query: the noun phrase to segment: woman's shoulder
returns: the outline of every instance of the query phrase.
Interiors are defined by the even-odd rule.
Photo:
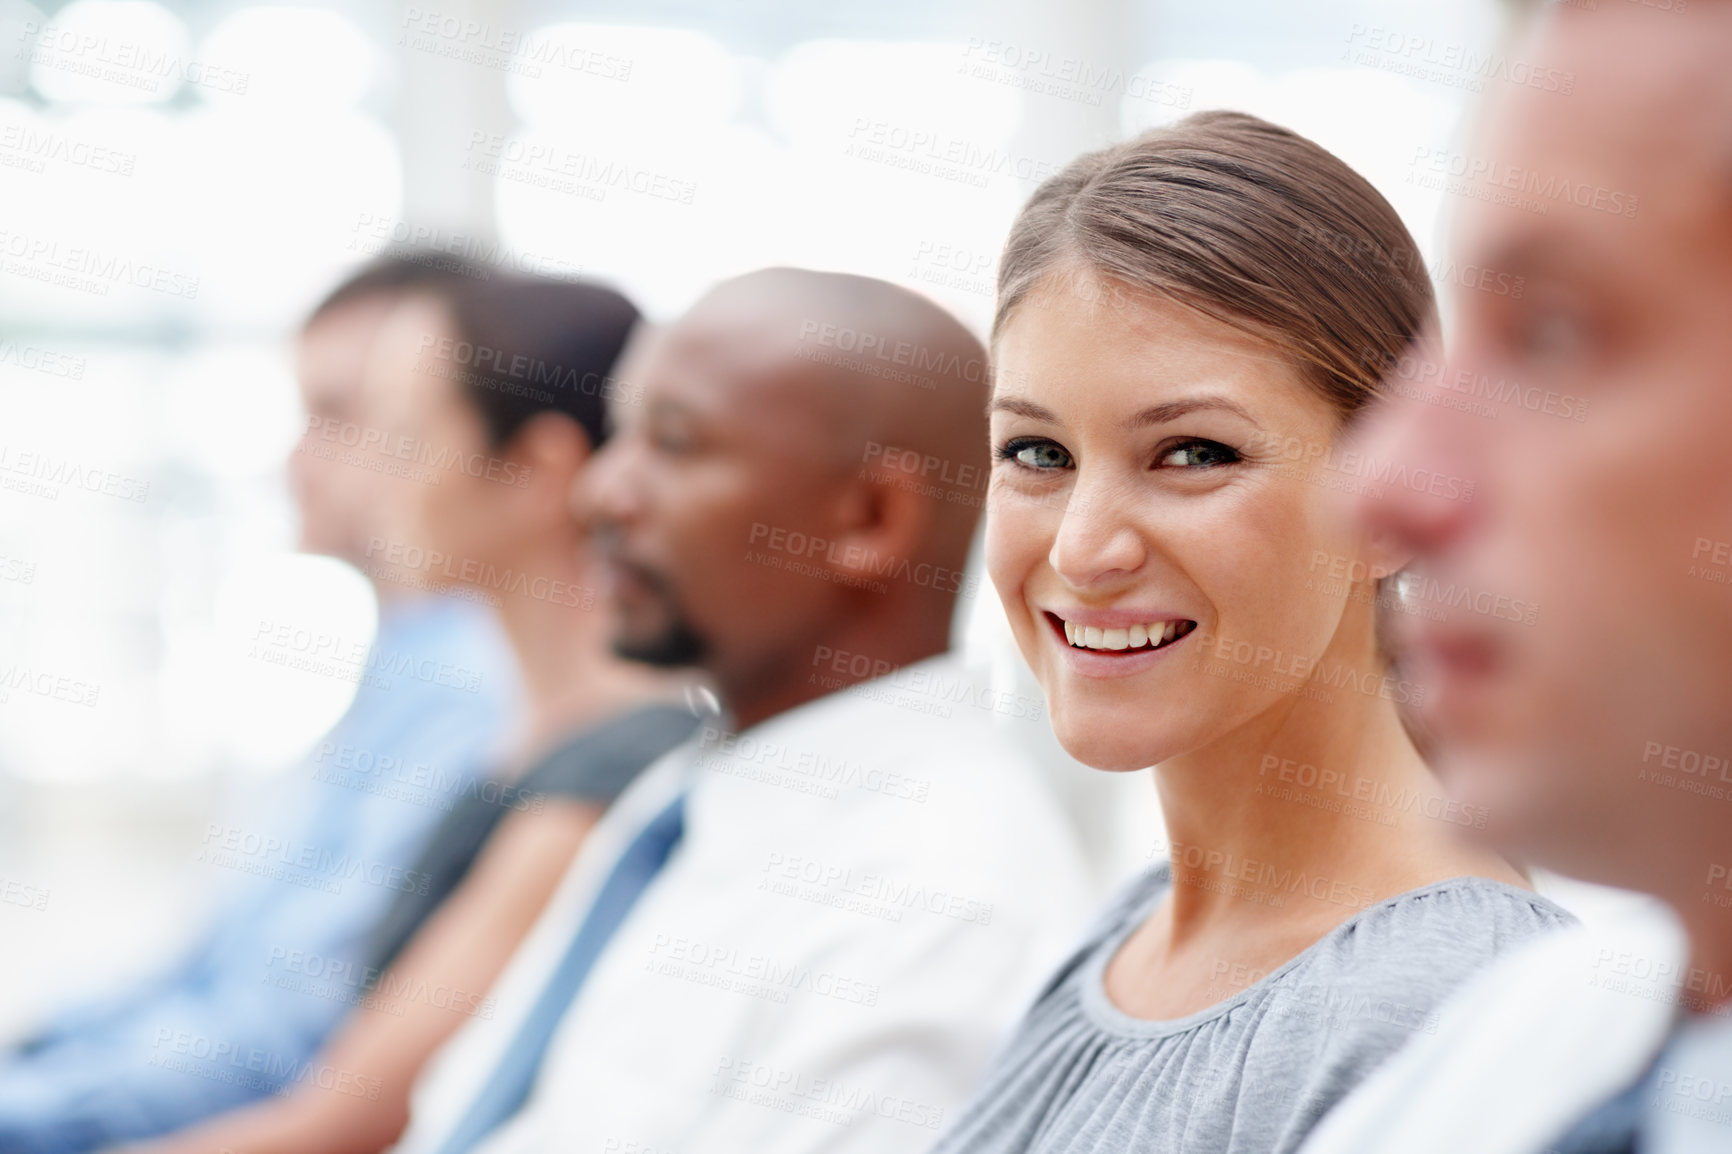
[[[1497,952],[1538,933],[1575,924],[1575,917],[1556,903],[1533,891],[1485,877],[1464,876],[1452,878],[1370,903],[1335,932],[1344,950],[1355,953],[1432,955],[1437,950]]]
[[[1264,984],[1250,1008],[1246,1063],[1261,1083],[1288,1085],[1295,1110],[1283,1125],[1290,1130],[1279,1148],[1294,1148],[1306,1130],[1369,1072],[1415,1036],[1438,1032],[1440,1006],[1476,972],[1538,935],[1566,927],[1575,921],[1566,910],[1540,895],[1491,879],[1462,877],[1439,882],[1365,906]]]
[[[1567,910],[1535,892],[1483,877],[1455,877],[1366,905],[1317,944],[1293,976],[1298,982],[1315,986],[1344,985],[1370,996],[1399,996],[1404,1003],[1417,1007],[1433,1005],[1470,974],[1537,935],[1572,925],[1576,920]]]

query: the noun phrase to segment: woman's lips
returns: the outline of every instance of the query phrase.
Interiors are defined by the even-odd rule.
[[[1100,625],[1068,620],[1052,612],[1044,612],[1044,616],[1067,664],[1080,675],[1092,677],[1126,676],[1139,672],[1160,661],[1196,629],[1196,622],[1181,618],[1154,619],[1127,625]]]

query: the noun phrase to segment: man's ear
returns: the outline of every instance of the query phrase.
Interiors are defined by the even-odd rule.
[[[570,518],[570,497],[574,480],[592,452],[589,436],[577,422],[563,413],[541,412],[525,422],[489,467],[500,475],[489,478],[524,491],[538,504],[547,504],[565,518]]]
[[[935,512],[932,502],[943,498],[926,495],[906,475],[868,465],[858,470],[839,496],[833,538],[837,545],[824,556],[832,568],[870,580],[880,579],[906,562],[914,563],[928,535]]]

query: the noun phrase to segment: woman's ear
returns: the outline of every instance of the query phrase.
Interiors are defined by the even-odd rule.
[[[1414,549],[1395,535],[1384,531],[1378,531],[1363,539],[1361,546],[1361,555],[1366,571],[1371,578],[1378,579],[1396,574],[1405,568],[1413,559]]]

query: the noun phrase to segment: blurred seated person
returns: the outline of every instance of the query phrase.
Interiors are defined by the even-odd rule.
[[[237,866],[216,882],[215,916],[169,969],[108,997],[61,1011],[28,1039],[0,1053],[0,1149],[10,1154],[72,1154],[172,1130],[280,1090],[289,1076],[304,1067],[344,1015],[346,1004],[274,982],[285,958],[316,958],[332,968],[359,964],[395,891],[369,876],[406,878],[452,800],[471,788],[501,739],[517,694],[514,664],[492,613],[476,604],[375,580],[380,620],[371,653],[356,668],[357,693],[344,716],[280,782],[242,805],[239,820],[211,822],[200,860]],[[426,292],[463,279],[460,274],[406,261],[388,261],[355,274],[318,305],[298,335],[296,371],[309,422],[289,466],[300,517],[299,548],[366,567],[368,541],[380,533],[384,478],[347,447],[378,425],[362,386],[363,373],[385,320],[409,292]],[[442,679],[420,677],[416,670],[443,667],[453,675]],[[438,782],[438,791],[400,782]]]
[[[285,1093],[149,1145],[151,1151],[375,1151],[391,1143],[405,1124],[410,1086],[425,1059],[465,1021],[493,1014],[486,992],[539,913],[598,818],[640,770],[692,733],[698,717],[681,699],[684,678],[614,656],[609,616],[599,601],[581,525],[570,508],[569,493],[604,437],[605,392],[639,314],[622,295],[596,285],[516,279],[458,285],[405,300],[385,326],[367,376],[391,446],[410,443],[463,463],[432,484],[401,484],[384,532],[368,546],[368,573],[381,582],[460,588],[494,603],[521,669],[527,717],[495,785],[453,810],[414,869],[426,888],[403,892],[378,928],[367,961],[339,978],[353,993],[351,1013],[306,1073]]]

